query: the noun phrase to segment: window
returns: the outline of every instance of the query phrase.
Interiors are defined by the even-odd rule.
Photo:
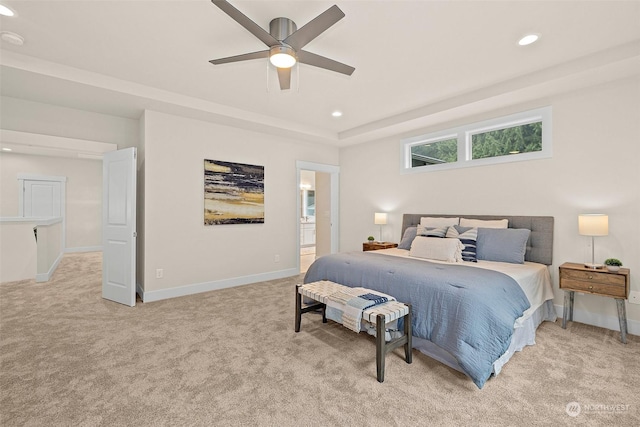
[[[538,109],[450,129],[440,132],[402,140],[403,172],[438,170],[552,157],[551,156],[551,107]]]
[[[450,139],[427,141],[410,146],[411,154],[411,165],[412,167],[436,164],[450,163],[457,161],[457,138],[448,138]]]

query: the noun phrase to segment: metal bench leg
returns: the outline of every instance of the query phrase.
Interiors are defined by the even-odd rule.
[[[296,293],[295,300],[295,332],[299,332],[301,328],[301,318],[302,314],[307,313],[313,311],[322,310],[323,319],[323,323],[327,323],[326,316],[326,305],[320,302],[302,307],[302,301],[303,297],[300,291],[301,285],[296,283],[295,289]]]
[[[295,328],[295,332],[299,332],[300,331],[301,321],[301,314],[302,316],[301,307],[301,297],[302,297],[299,291],[300,284],[296,284],[295,288],[296,296],[296,309]]]
[[[405,352],[405,359],[408,364],[412,364],[412,308],[410,304],[406,304],[409,310],[407,315],[404,318],[404,333],[407,338],[407,342],[404,346]]]
[[[385,341],[385,318],[383,314],[378,314],[376,318],[376,354],[377,376],[377,381],[381,383],[384,381],[385,359],[386,354]]]

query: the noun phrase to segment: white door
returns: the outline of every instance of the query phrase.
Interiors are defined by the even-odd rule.
[[[18,216],[23,217],[62,217],[62,228],[61,243],[63,250],[66,248],[66,219],[65,215],[66,185],[66,177],[58,176],[48,176],[26,173],[22,174],[18,174],[19,198],[18,205],[19,211]]]
[[[24,204],[24,217],[61,217],[61,183],[55,181],[23,180]]]
[[[136,268],[136,148],[128,148],[121,150],[105,153],[103,157],[103,265],[102,294],[103,298],[134,307],[136,299],[136,288],[135,284]]]

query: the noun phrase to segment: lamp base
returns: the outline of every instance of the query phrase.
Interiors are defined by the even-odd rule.
[[[588,263],[584,263],[584,266],[591,269],[600,269],[604,268],[604,265],[602,264]]]

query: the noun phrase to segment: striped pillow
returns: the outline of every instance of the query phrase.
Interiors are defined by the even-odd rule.
[[[445,238],[448,228],[452,228],[447,226],[441,227],[429,227],[418,225],[417,228],[417,235],[420,236],[432,237]]]
[[[477,248],[476,244],[478,232],[477,228],[457,226],[453,226],[448,228],[446,235],[446,238],[456,238],[460,240],[464,246],[462,253],[462,257],[463,261],[473,262],[477,262]]]

